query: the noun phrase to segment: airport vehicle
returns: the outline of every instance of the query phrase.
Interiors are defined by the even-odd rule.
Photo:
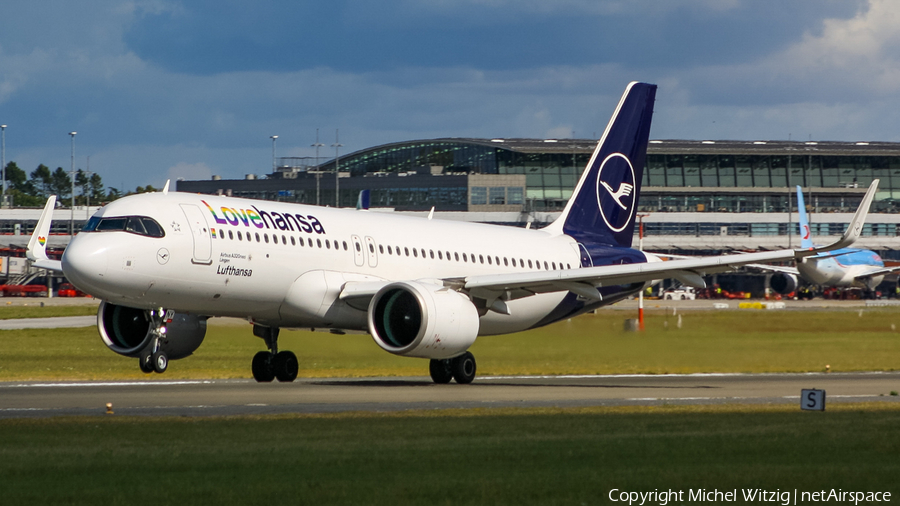
[[[696,300],[696,293],[693,287],[687,286],[681,286],[681,287],[670,289],[665,291],[663,295],[664,300]]]
[[[98,328],[104,342],[113,352],[137,359],[143,371],[165,372],[169,360],[190,356],[203,341],[209,316],[243,317],[253,324],[253,334],[263,339],[267,349],[254,355],[250,368],[256,381],[294,381],[300,368],[295,354],[278,348],[280,328],[324,329],[333,332],[368,331],[381,349],[396,355],[429,359],[429,373],[436,383],[470,383],[476,376],[476,360],[468,349],[479,336],[517,332],[551,323],[630,297],[656,279],[672,277],[689,286],[704,287],[703,274],[727,271],[748,263],[792,260],[847,246],[858,237],[876,187],[870,188],[845,235],[832,245],[812,250],[786,250],[663,262],[657,257],[631,248],[656,86],[637,82],[629,84],[560,218],[541,230],[427,219],[381,213],[167,191],[123,197],[100,209],[71,241],[60,261],[50,260],[43,249],[55,198],[50,197],[26,252],[37,267],[61,270],[74,286],[103,300],[98,311]]]
[[[872,250],[853,248],[843,248],[805,257],[796,263],[796,267],[764,265],[752,265],[762,270],[773,271],[777,273],[770,279],[770,287],[779,294],[794,292],[799,288],[799,279],[825,287],[850,288],[861,288],[871,292],[881,283],[885,275],[897,272],[900,267],[885,267],[881,257]],[[801,238],[801,249],[814,249],[801,186],[796,186],[799,215],[799,226]]]

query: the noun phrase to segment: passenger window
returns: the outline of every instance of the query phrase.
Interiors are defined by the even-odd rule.
[[[438,259],[441,260],[443,259],[443,256],[441,251],[439,249],[438,254]]]
[[[552,270],[557,270],[556,267],[556,263],[554,262],[550,265],[552,265]]]
[[[547,261],[545,261],[543,262],[544,268],[545,270],[549,270],[549,265]]]
[[[490,265],[492,265],[492,260],[490,256],[487,257],[488,263]]]
[[[504,257],[503,262],[504,262],[504,266],[508,266],[509,265],[507,257]]]
[[[389,245],[387,248],[388,254],[391,255],[393,254],[392,249],[393,248]]]
[[[369,246],[369,251],[374,254],[375,250],[374,249],[374,245],[370,243],[368,246]],[[326,243],[327,245],[327,241],[326,239]]]
[[[429,250],[429,254],[431,259],[434,259],[435,257],[434,252],[433,250]]]
[[[418,257],[418,249],[417,251],[414,247],[413,251],[413,255],[414,257]]]
[[[343,250],[346,251],[348,250],[348,246],[346,241],[342,241]]]
[[[283,234],[281,237],[282,241],[282,244],[287,244],[286,238]]]
[[[404,248],[404,252],[407,257],[409,256],[409,249],[405,247]]]
[[[384,249],[383,245],[379,245],[379,252],[380,254],[384,254]]]
[[[304,239],[301,237],[298,238],[299,244],[300,246],[304,246]]]
[[[528,260],[528,268],[532,268],[532,264],[533,265],[531,260]]]
[[[422,258],[426,258],[426,253],[424,249],[421,249],[421,254]]]
[[[478,257],[481,264],[484,264],[484,259],[482,255],[479,255]]]
[[[264,239],[266,244],[267,243],[269,242],[269,238],[267,234],[264,234]]]
[[[516,262],[515,258],[512,258],[511,261],[512,266],[515,267],[516,267]]]
[[[241,231],[239,231],[238,230],[237,235],[238,240],[243,240]]]
[[[291,236],[291,244],[292,246],[296,246],[296,241],[294,236]]]
[[[330,241],[327,239],[326,238],[325,243],[326,249],[331,249]]]
[[[468,262],[466,253],[464,253],[462,254],[463,262]]]
[[[273,243],[278,244],[278,236],[273,234],[272,238],[273,242]]]
[[[317,239],[316,242],[318,248],[322,248],[322,243],[321,239]]]
[[[357,252],[361,252],[361,247],[359,243],[355,243],[355,247]]]
[[[454,253],[454,257],[456,261],[459,261],[459,256],[458,252],[456,253]]]

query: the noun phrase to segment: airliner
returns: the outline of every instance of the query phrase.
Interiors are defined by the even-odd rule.
[[[248,320],[266,347],[251,359],[251,373],[258,382],[294,381],[300,365],[295,354],[277,346],[281,328],[368,332],[379,347],[392,354],[429,360],[429,373],[435,383],[471,383],[476,375],[476,359],[469,350],[478,337],[518,332],[546,325],[631,297],[654,280],[671,277],[693,286],[704,287],[703,275],[731,270],[748,263],[796,260],[846,246],[857,239],[877,185],[871,186],[843,238],[828,247],[666,261],[631,247],[656,90],[656,85],[634,82],[627,86],[561,217],[542,229],[528,229],[306,205],[167,191],[129,196],[100,208],[70,242],[60,261],[47,258],[45,247],[55,197],[50,197],[26,252],[35,267],[61,271],[77,288],[101,299],[97,320],[100,336],[110,350],[137,360],[142,372],[165,372],[169,361],[190,356],[203,342],[209,317],[236,317]]]
[[[769,282],[772,289],[781,294],[794,292],[799,287],[799,279],[822,286],[830,287],[861,288],[872,291],[882,282],[885,275],[899,271],[900,267],[885,267],[881,257],[873,251],[865,249],[843,248],[803,258],[795,267],[758,265],[753,267],[776,272]],[[814,247],[806,211],[802,189],[796,186],[799,215],[799,227],[801,239],[801,248],[810,249]]]

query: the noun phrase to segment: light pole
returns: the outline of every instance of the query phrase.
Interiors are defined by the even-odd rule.
[[[4,208],[6,204],[6,194],[7,186],[5,174],[5,169],[6,165],[5,160],[5,129],[8,125],[0,125],[0,177],[2,177],[2,198],[0,198],[0,203]]]
[[[74,237],[74,218],[75,196],[75,181],[74,158],[74,142],[77,132],[73,131],[68,133],[71,137],[71,163],[72,185],[72,202],[71,206],[70,229],[70,237]]]
[[[339,147],[342,147],[343,145],[339,143],[339,129],[336,129],[336,142],[331,146],[335,148],[336,155],[335,156],[335,181],[336,203],[336,207],[340,207],[339,198]]]
[[[321,176],[319,168],[319,148],[326,146],[319,142],[319,130],[317,127],[316,132],[316,142],[310,147],[315,147],[316,153],[316,184],[317,188],[316,199],[316,205],[320,205],[320,176]]]
[[[90,194],[93,188],[91,182],[91,177],[93,174],[90,170],[89,160],[91,156],[87,156],[87,161],[86,170],[84,174],[85,178],[85,185],[83,189],[83,192],[86,198],[86,221],[90,220],[90,209],[89,211]]]
[[[269,137],[271,138],[273,142],[272,147],[272,166],[273,168],[272,173],[274,174],[276,170],[276,140],[278,137],[278,135],[273,135]]]

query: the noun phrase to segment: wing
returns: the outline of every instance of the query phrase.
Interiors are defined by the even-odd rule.
[[[485,299],[490,307],[493,300],[511,300],[539,293],[567,290],[582,296],[596,300],[603,300],[597,287],[636,283],[665,278],[675,278],[690,286],[705,287],[702,276],[732,270],[744,265],[795,260],[801,260],[806,257],[847,247],[855,242],[860,235],[879,181],[875,179],[865,195],[851,222],[840,239],[824,247],[794,250],[790,249],[777,251],[681,259],[664,262],[653,262],[622,265],[613,265],[561,271],[545,271],[477,276],[466,277],[461,287],[473,296]]]
[[[56,195],[51,195],[48,200],[31,237],[28,244],[26,252],[26,257],[32,261],[32,266],[44,269],[55,271],[62,272],[61,262],[58,260],[53,260],[48,257],[46,253],[46,246],[51,224],[52,217],[52,213],[55,207],[56,199]]]
[[[760,264],[748,264],[745,266],[757,269],[772,272],[791,274],[798,276],[800,275],[798,269],[794,267],[787,266],[783,266]]]
[[[856,276],[855,279],[863,280],[878,276],[887,275],[898,272],[900,272],[900,266],[895,266],[872,270],[860,275]]]

